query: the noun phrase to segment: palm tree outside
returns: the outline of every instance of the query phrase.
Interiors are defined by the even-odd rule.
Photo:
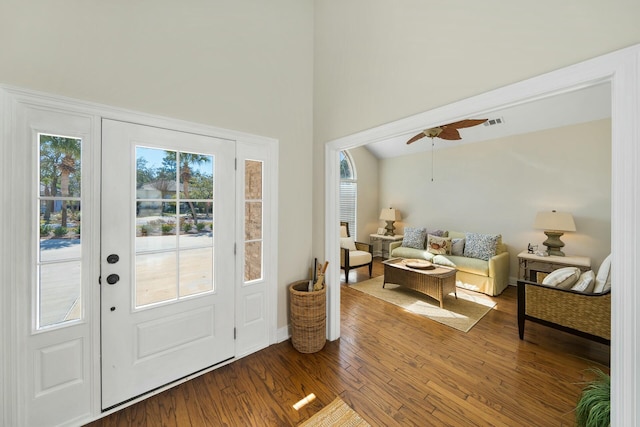
[[[70,179],[72,175],[80,176],[81,139],[69,138],[51,135],[41,135],[40,144],[48,150],[50,155],[56,160],[54,168],[50,168],[51,177],[47,177],[48,181],[56,185],[58,184],[58,177],[54,170],[59,170],[59,186],[60,196],[66,198],[71,196],[72,179]],[[68,214],[67,209],[68,201],[62,201],[63,205],[61,211],[61,227],[67,227],[67,220]],[[49,190],[51,196],[57,196],[58,189],[52,185]],[[80,183],[72,182],[78,187],[76,196],[79,196],[80,189],[79,187]],[[41,152],[46,151],[41,149]]]
[[[196,207],[191,199],[190,190],[190,183],[193,175],[192,166],[199,166],[211,162],[211,156],[201,154],[180,152],[179,159],[179,173],[180,183],[182,186],[182,192],[185,200],[189,207],[195,225],[198,221]],[[167,151],[165,158],[174,162],[176,161],[177,153],[172,151]]]

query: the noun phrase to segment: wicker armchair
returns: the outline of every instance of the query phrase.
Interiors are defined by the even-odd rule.
[[[348,283],[349,270],[351,269],[368,266],[369,270],[369,276],[372,277],[373,255],[373,250],[372,245],[366,243],[354,242],[355,244],[355,251],[353,247],[351,249],[341,246],[340,251],[340,266],[345,272],[345,282]],[[348,222],[341,222],[341,238],[350,237]]]
[[[611,333],[611,295],[610,290],[602,293],[594,294],[561,289],[519,279],[518,284],[518,326],[520,339],[524,339],[524,330],[525,320],[531,321],[580,336],[599,342],[610,345]]]

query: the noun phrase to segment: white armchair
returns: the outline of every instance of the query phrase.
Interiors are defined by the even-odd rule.
[[[340,222],[340,266],[345,272],[345,282],[348,283],[349,270],[352,269],[367,266],[369,267],[369,276],[371,277],[372,273],[373,257],[372,252],[372,245],[366,243],[356,242],[354,240],[350,235],[347,222]]]

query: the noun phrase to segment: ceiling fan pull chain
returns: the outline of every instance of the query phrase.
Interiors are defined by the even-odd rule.
[[[431,180],[433,183],[434,179],[434,138],[430,138],[432,139],[432,143],[431,160]]]

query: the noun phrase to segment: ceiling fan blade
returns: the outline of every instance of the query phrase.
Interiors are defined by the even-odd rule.
[[[408,140],[406,144],[408,144],[407,145],[412,143],[427,136],[424,132],[421,132]]]
[[[489,119],[467,119],[451,123],[443,126],[443,127],[448,128],[452,128],[457,129],[466,128],[478,125],[483,123],[487,121]]]
[[[446,126],[443,126],[443,130],[442,131],[438,136],[440,138],[446,140],[459,140],[462,138],[461,137],[458,131],[454,128]]]

